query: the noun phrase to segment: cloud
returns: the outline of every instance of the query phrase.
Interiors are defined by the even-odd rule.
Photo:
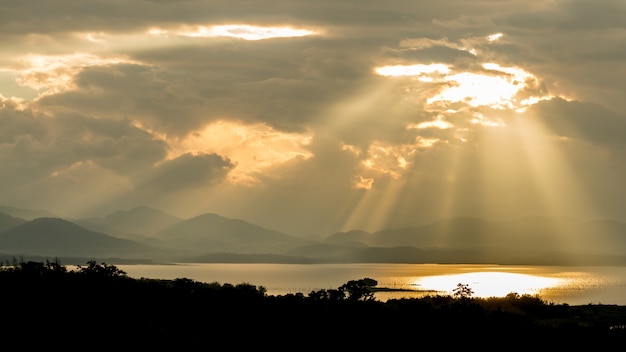
[[[203,186],[217,184],[223,180],[229,171],[234,166],[231,162],[216,154],[198,154],[186,153],[174,159],[163,162],[150,171],[147,181],[139,186],[140,190],[146,188],[154,192],[159,192],[166,193],[187,188],[197,188]]]
[[[249,220],[278,229],[301,233],[408,225],[421,219],[466,215],[495,217],[554,212],[623,217],[624,137],[626,113],[624,5],[614,1],[582,1],[530,2],[519,0],[471,2],[455,0],[428,3],[401,0],[346,2],[325,0],[313,2],[270,1],[244,3],[228,1],[129,1],[46,2],[23,0],[4,8],[0,15],[0,149],[3,201],[15,206],[42,208],[86,216],[148,203],[187,217],[208,211]]]
[[[57,114],[53,116],[32,110],[30,105],[23,106],[15,104],[9,99],[4,99],[0,111],[0,157],[4,165],[0,172],[3,180],[1,187],[8,200],[25,196],[19,192],[38,194],[34,190],[34,185],[62,189],[69,194],[75,191],[70,181],[63,187],[59,187],[59,180],[64,179],[82,181],[77,175],[86,175],[92,173],[85,170],[98,170],[86,179],[97,180],[106,174],[115,175],[121,179],[128,177],[161,160],[166,154],[166,145],[144,131],[136,128],[127,120],[118,120],[96,119],[72,113]]]
[[[553,99],[536,105],[532,112],[542,117],[542,122],[546,125],[547,129],[557,137],[606,148],[608,150],[621,151],[626,145],[626,139],[624,139],[624,131],[626,131],[626,115],[617,113],[597,104],[593,103],[575,101],[569,102],[562,99]]]

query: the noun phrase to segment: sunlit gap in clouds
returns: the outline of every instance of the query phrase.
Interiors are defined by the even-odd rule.
[[[310,143],[312,138],[312,133],[304,133],[282,132],[262,123],[252,124],[246,124],[233,121],[221,120],[209,124],[201,129],[189,134],[182,138],[164,138],[170,146],[170,152],[167,159],[173,159],[185,153],[215,153],[230,159],[236,166],[229,175],[229,180],[234,183],[251,185],[258,182],[256,175],[273,166],[279,165],[294,159],[308,159],[314,155],[306,148]]]
[[[39,97],[47,95],[60,93],[65,91],[75,89],[74,80],[77,74],[82,70],[88,67],[129,63],[130,64],[140,64],[140,62],[121,56],[102,57],[94,54],[80,52],[76,53],[63,55],[27,55],[18,59],[14,67],[2,69],[11,72],[15,75],[16,82],[21,86],[29,87],[39,92]]]
[[[443,114],[438,114],[435,120],[431,121],[427,121],[418,123],[412,123],[407,125],[407,129],[416,129],[421,130],[431,128],[442,129],[449,129],[455,126],[451,123],[445,120]]]
[[[383,76],[398,77],[412,77],[419,81],[444,84],[440,91],[427,99],[427,104],[431,105],[460,102],[472,107],[487,106],[496,109],[516,109],[521,111],[527,106],[535,103],[541,98],[548,98],[534,96],[522,99],[518,99],[518,93],[529,87],[535,89],[539,84],[538,80],[531,74],[519,68],[513,67],[502,67],[495,63],[482,63],[483,71],[475,72],[456,72],[453,67],[442,63],[434,63],[432,64],[395,65],[375,68],[376,73]]]
[[[203,25],[191,26],[183,26],[180,28],[167,30],[159,28],[153,28],[148,31],[149,34],[159,36],[167,35],[171,33],[182,36],[199,38],[210,37],[230,37],[248,40],[260,40],[276,38],[301,37],[318,34],[318,31],[306,29],[295,28],[288,26],[258,26],[246,24],[229,24],[225,25],[219,25],[207,26]]]
[[[323,30],[298,28],[289,25],[275,26],[260,26],[245,24],[207,25],[197,25],[179,24],[166,27],[156,25],[144,31],[119,34],[107,32],[76,32],[74,36],[84,43],[90,44],[85,47],[95,51],[103,49],[111,50],[125,50],[143,48],[171,46],[186,43],[184,39],[207,39],[228,37],[254,41],[277,38],[303,37],[323,34]]]

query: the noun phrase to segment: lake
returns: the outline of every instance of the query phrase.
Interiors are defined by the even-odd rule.
[[[168,279],[185,278],[208,283],[212,282],[236,284],[243,283],[266,287],[268,295],[281,295],[300,292],[306,295],[310,292],[325,289],[335,289],[350,280],[369,278],[377,280],[377,287],[411,290],[410,292],[376,292],[376,299],[383,301],[394,298],[421,297],[428,294],[451,294],[459,283],[468,285],[473,291],[472,297],[502,297],[510,293],[538,295],[548,302],[576,305],[589,304],[609,304],[626,305],[626,267],[529,266],[444,264],[263,264],[203,263],[185,264],[147,265],[115,265],[133,278],[145,278]]]

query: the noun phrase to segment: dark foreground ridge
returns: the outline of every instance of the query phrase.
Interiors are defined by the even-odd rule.
[[[275,296],[267,295],[264,287],[245,283],[205,283],[183,278],[171,280],[131,278],[115,266],[91,261],[73,271],[56,262],[25,262],[0,267],[0,297],[4,307],[0,337],[4,346],[17,342],[22,349],[39,348],[73,350],[101,350],[105,348],[127,348],[188,350],[192,348],[200,350],[224,349],[235,350],[251,349],[290,350],[336,350],[409,348],[413,350],[435,349],[442,350],[458,347],[486,350],[518,350],[523,347],[541,350],[550,348],[581,347],[597,348],[622,343],[626,337],[626,306],[594,305],[575,306],[548,303],[536,296],[510,294],[502,298],[473,298],[470,286],[459,284],[453,296],[432,295],[420,298],[395,299],[382,302],[375,299],[377,281],[369,278],[349,281],[337,289]]]

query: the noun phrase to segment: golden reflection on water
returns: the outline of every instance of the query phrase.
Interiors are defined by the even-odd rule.
[[[406,272],[399,276],[385,278],[379,281],[379,286],[407,290],[411,291],[377,292],[376,297],[380,300],[423,297],[429,295],[452,295],[458,284],[467,285],[473,292],[472,297],[479,298],[503,297],[510,293],[537,295],[546,302],[576,304],[602,303],[607,304],[626,304],[626,273],[624,267],[574,267],[528,266],[472,265],[423,265],[415,268],[425,269],[421,271],[415,271],[410,275]]]
[[[410,292],[378,292],[376,295],[378,299],[385,301],[391,299],[408,298],[417,298],[429,295],[453,295],[458,284],[467,285],[472,291],[472,297],[479,298],[504,297],[510,293],[515,293],[519,295],[538,295],[544,300],[556,303],[566,296],[571,296],[573,292],[581,289],[586,290],[593,275],[587,272],[577,272],[555,267],[483,265],[442,265],[434,264],[420,266],[424,271],[416,272],[412,275],[400,276],[379,282],[379,286],[410,290]]]
[[[472,297],[479,297],[483,298],[494,297],[503,297],[510,293],[534,295],[544,289],[558,286],[566,283],[563,279],[516,273],[500,272],[473,272],[469,273],[421,277],[410,283],[417,288],[423,290],[432,290],[442,294],[453,294],[453,290],[460,283],[468,286],[473,292]]]
[[[368,277],[377,280],[377,287],[396,290],[375,292],[376,299],[383,301],[399,298],[417,298],[434,294],[451,295],[459,283],[469,285],[475,298],[503,297],[510,293],[538,295],[546,301],[556,303],[581,304],[597,303],[626,305],[626,267],[569,267],[547,266],[524,266],[465,264],[382,264],[378,263],[362,264],[256,264],[185,263],[187,264],[149,265],[134,264],[118,266],[132,277],[171,279],[183,277],[204,282],[215,282],[236,284],[244,282],[265,287],[270,295],[297,293],[307,294],[313,290],[335,289],[348,281]]]

